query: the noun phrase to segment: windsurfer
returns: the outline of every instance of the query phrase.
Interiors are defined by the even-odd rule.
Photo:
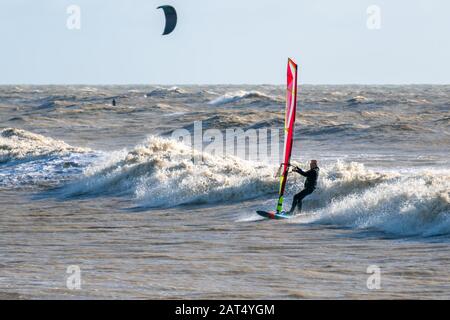
[[[306,178],[303,190],[294,196],[292,206],[289,212],[292,215],[297,207],[299,212],[301,212],[302,206],[302,201],[305,197],[309,195],[316,189],[317,181],[319,173],[319,168],[316,160],[310,160],[310,170],[306,171],[306,172],[301,169],[295,166],[292,171],[296,172],[300,174]]]

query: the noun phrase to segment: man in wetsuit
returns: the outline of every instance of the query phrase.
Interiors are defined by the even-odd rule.
[[[316,187],[319,173],[319,168],[316,160],[310,160],[310,170],[306,171],[306,172],[301,169],[297,167],[293,167],[293,171],[298,173],[307,178],[306,179],[303,190],[294,196],[292,206],[289,212],[292,215],[297,207],[299,212],[301,212],[302,206],[302,200],[314,191]]]

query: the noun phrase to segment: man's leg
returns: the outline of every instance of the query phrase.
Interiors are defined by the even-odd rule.
[[[300,194],[301,194],[301,192],[297,194],[295,196],[294,194],[293,200],[290,211],[289,210],[289,214],[293,214],[298,203]]]
[[[289,212],[289,213],[293,214],[296,208],[297,206],[300,213],[302,209],[302,201],[305,197],[313,192],[313,190],[305,189],[304,188],[301,192],[295,195],[293,201],[291,209]]]

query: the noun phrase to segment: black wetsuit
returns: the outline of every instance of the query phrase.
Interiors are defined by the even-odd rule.
[[[302,201],[303,199],[314,191],[316,187],[319,173],[319,169],[320,168],[316,167],[307,171],[306,172],[299,168],[295,168],[293,171],[298,173],[305,177],[306,177],[306,179],[303,190],[294,196],[292,206],[290,211],[292,214],[297,206],[300,213],[301,212],[302,206]]]

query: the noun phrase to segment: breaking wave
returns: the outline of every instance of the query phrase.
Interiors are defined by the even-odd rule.
[[[146,97],[160,97],[158,98],[169,96],[173,96],[182,95],[186,94],[186,91],[177,87],[173,87],[169,88],[158,88],[146,94]]]
[[[310,222],[334,225],[357,229],[368,229],[381,231],[396,236],[425,236],[450,235],[450,170],[436,170],[414,171],[401,174],[397,173],[381,174],[366,169],[363,165],[354,163],[350,164],[337,163],[331,170],[324,170],[320,183],[320,187],[311,199],[306,201],[306,208],[310,215]]]
[[[0,131],[0,163],[3,163],[16,160],[26,161],[44,157],[59,155],[59,156],[66,155],[73,153],[85,153],[91,151],[88,149],[71,146],[63,141],[47,137],[24,130],[13,128],[7,128]]]
[[[65,197],[113,195],[134,197],[142,207],[170,207],[189,204],[237,202],[264,196],[276,201],[278,179],[274,178],[275,167],[242,160],[234,157],[218,157],[208,154],[203,154],[203,161],[193,162],[191,157],[200,157],[199,153],[176,141],[157,137],[150,137],[147,141],[130,152],[124,151],[111,154],[108,160],[86,169],[84,178],[65,187],[62,191]],[[450,170],[433,170],[383,173],[367,169],[364,165],[354,162],[347,163],[339,161],[322,167],[317,191],[305,200],[304,208],[309,222],[334,225],[356,229],[373,229],[397,236],[418,236],[450,235]],[[287,190],[286,203],[288,207],[293,193],[301,189],[303,181],[299,175],[292,175]]]
[[[370,102],[370,100],[364,96],[358,95],[360,96],[356,96],[348,100],[347,103],[350,106],[352,106],[361,104]]]
[[[64,142],[23,130],[10,128],[0,131],[0,157],[2,164],[0,172],[0,186],[32,184],[53,186],[57,183],[66,183],[57,188],[58,196],[68,199],[102,196],[123,196],[133,198],[140,207],[168,207],[206,203],[221,204],[263,197],[268,201],[276,203],[278,180],[274,178],[275,166],[247,161],[234,157],[220,157],[205,153],[201,154],[182,143],[173,140],[152,136],[131,151],[125,150],[105,153],[95,152],[71,146]],[[361,230],[377,230],[396,236],[450,236],[450,169],[411,169],[401,172],[378,172],[367,168],[360,163],[339,161],[322,166],[317,190],[304,202],[305,217],[295,218],[293,222],[326,224]],[[287,186],[286,206],[289,206],[293,193],[301,189],[304,180],[298,175],[291,175]],[[203,156],[202,161],[191,161]]]
[[[237,92],[227,93],[209,102],[210,105],[214,105],[218,106],[228,104],[242,102],[263,102],[280,103],[283,101],[281,98],[272,96],[262,93],[258,91],[244,91],[242,90]]]
[[[62,141],[36,134],[20,129],[9,128],[0,131],[0,187],[13,188],[33,188],[37,186],[44,187],[49,187],[57,185],[62,182],[70,180],[77,176],[82,175],[83,169],[96,160],[98,155],[90,150],[85,148],[73,147]]]
[[[153,207],[169,207],[182,204],[213,203],[251,199],[265,194],[272,193],[276,190],[276,182],[273,178],[274,169],[232,157],[219,157],[204,153],[202,161],[192,162],[193,157],[198,158],[202,155],[181,143],[168,139],[152,136],[143,144],[130,152],[123,152],[114,153],[108,161],[89,168],[84,179],[65,188],[64,195],[70,197],[76,196],[109,194],[114,195],[132,195],[139,201],[142,206]]]

